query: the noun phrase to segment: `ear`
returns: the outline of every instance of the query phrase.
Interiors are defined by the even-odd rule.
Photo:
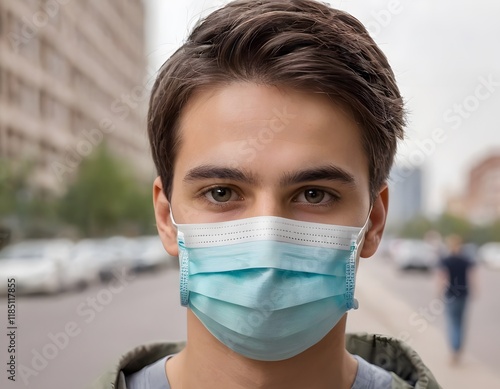
[[[156,223],[159,235],[165,249],[171,256],[178,256],[177,233],[176,227],[174,226],[170,217],[170,204],[165,195],[160,177],[157,177],[154,182],[153,187],[153,199]]]
[[[384,184],[378,195],[374,201],[371,213],[369,217],[369,225],[364,240],[360,256],[366,258],[372,256],[376,251],[381,241],[385,226],[388,208],[389,192],[387,184]]]

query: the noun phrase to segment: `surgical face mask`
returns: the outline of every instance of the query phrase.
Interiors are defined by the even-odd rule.
[[[306,222],[274,217],[264,216],[225,222],[200,224],[177,224],[180,268],[180,286],[181,304],[190,308],[211,334],[232,350],[248,358],[266,361],[284,360],[301,353],[321,340],[339,321],[350,308],[357,308],[357,302],[354,298],[356,254],[367,224],[360,228]]]

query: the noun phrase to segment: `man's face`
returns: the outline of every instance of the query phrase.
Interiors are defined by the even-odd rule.
[[[277,216],[304,221],[353,226],[362,226],[368,215],[370,207],[368,161],[362,146],[361,132],[356,123],[346,111],[323,95],[248,83],[234,83],[226,86],[197,93],[186,106],[180,121],[180,141],[175,165],[171,199],[172,212],[177,223],[199,223],[218,222],[258,216]],[[155,207],[160,234],[168,251],[176,256],[175,230],[168,217],[168,203],[161,192],[161,181],[155,181]],[[377,233],[381,235],[385,219],[386,197],[381,221],[371,220],[381,225]],[[380,206],[378,199],[374,205],[374,212]]]

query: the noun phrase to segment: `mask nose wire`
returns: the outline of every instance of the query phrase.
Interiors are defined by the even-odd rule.
[[[363,239],[368,228],[371,213],[373,209],[373,206],[371,206],[368,213],[367,217],[357,237],[356,242],[356,243],[360,244]],[[169,213],[171,221],[175,227],[178,227],[178,225],[175,221],[174,216],[173,218],[172,206],[170,205]]]

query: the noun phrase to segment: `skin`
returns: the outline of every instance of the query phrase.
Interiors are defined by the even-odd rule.
[[[362,257],[369,257],[376,251],[384,229],[388,202],[387,186],[383,186],[374,202],[370,205],[368,163],[361,141],[361,130],[348,113],[323,95],[249,83],[233,83],[194,94],[184,110],[180,122],[181,140],[175,164],[172,193],[169,202],[163,192],[160,178],[155,179],[153,193],[158,230],[166,250],[173,256],[178,254],[176,230],[169,216],[171,206],[176,223],[199,223],[216,222],[267,215],[306,221],[361,227],[369,216],[369,227],[359,252]],[[350,388],[355,378],[357,363],[345,349],[344,337],[347,314],[320,342],[293,358],[275,362],[265,362],[248,359],[230,350],[211,335],[193,313],[187,309],[187,347],[166,364],[167,376],[173,389],[216,388],[242,389],[247,388]]]

